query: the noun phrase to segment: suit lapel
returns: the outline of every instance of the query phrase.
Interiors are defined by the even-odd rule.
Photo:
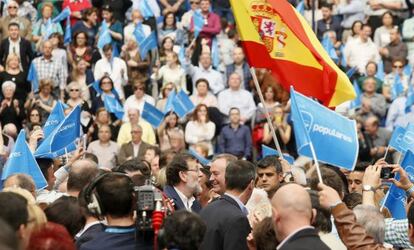
[[[171,186],[167,185],[166,187],[165,185],[164,191],[168,197],[174,200],[174,204],[176,209],[178,210],[181,209],[185,209],[184,203],[183,203],[175,189]]]

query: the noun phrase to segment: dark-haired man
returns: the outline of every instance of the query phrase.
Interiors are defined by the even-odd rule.
[[[278,188],[283,179],[283,173],[282,166],[279,160],[274,156],[267,156],[258,162],[257,167],[257,180],[256,187],[264,189],[267,193],[270,200]]]
[[[225,174],[226,190],[225,194],[215,201],[206,206],[202,211],[200,215],[207,225],[207,231],[202,243],[200,249],[204,250],[225,249],[236,249],[240,250],[247,249],[247,243],[246,239],[251,229],[247,217],[248,212],[245,205],[250,198],[254,187],[255,173],[255,166],[250,162],[242,160],[238,160],[228,163]]]
[[[171,199],[173,200],[175,209],[178,210],[183,209],[197,213],[201,211],[201,206],[198,200],[196,200],[195,196],[202,192],[201,187],[199,183],[199,178],[201,177],[200,166],[195,157],[191,155],[186,153],[185,153],[175,155],[171,163],[167,167],[166,172],[167,184],[164,189],[164,193]]]

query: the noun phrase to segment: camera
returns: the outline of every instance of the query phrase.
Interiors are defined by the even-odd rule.
[[[383,167],[381,170],[380,178],[383,179],[389,179],[394,178],[395,174],[393,173],[392,172],[392,168],[387,167]]]

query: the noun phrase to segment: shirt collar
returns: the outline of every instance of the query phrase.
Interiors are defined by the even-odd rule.
[[[180,190],[175,187],[173,187],[174,189],[175,190],[182,201],[187,210],[191,210],[191,208],[195,200],[194,196],[193,196],[189,198],[186,197]],[[187,206],[188,204],[188,208]]]
[[[11,43],[20,43],[21,39],[20,35],[18,39],[16,42],[13,42],[10,38],[10,36],[8,39],[10,44]]]

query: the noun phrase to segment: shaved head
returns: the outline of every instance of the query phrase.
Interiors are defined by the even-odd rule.
[[[310,196],[306,190],[302,186],[295,184],[288,184],[279,188],[273,197],[271,201],[273,209],[273,219],[278,240],[281,241],[287,236],[291,233],[300,228],[305,226],[309,226],[312,218],[312,208]]]

